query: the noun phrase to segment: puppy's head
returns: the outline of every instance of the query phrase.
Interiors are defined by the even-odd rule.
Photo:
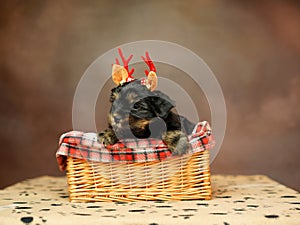
[[[112,90],[110,100],[112,104],[110,112],[109,121],[110,125],[115,129],[115,132],[122,136],[130,137],[134,136],[140,138],[145,138],[150,135],[149,125],[155,121],[152,119],[158,118],[165,119],[170,111],[174,106],[174,102],[166,95],[159,91],[152,91],[145,85],[141,84],[141,80],[136,80],[119,85]]]
[[[134,69],[129,70],[128,64],[132,57],[132,54],[126,59],[121,49],[118,50],[124,66],[120,65],[118,58],[116,58],[116,64],[113,65],[112,70],[112,79],[118,86],[112,90],[111,96],[110,100],[112,104],[109,117],[109,123],[117,135],[123,137],[136,137],[145,138],[150,135],[150,131],[149,127],[153,121],[154,118],[160,118],[165,119],[172,107],[174,107],[174,102],[167,96],[161,92],[157,91],[154,91],[157,85],[156,69],[147,51],[146,55],[141,57],[148,66],[150,71],[145,70],[146,78],[137,80],[135,80],[132,76]]]

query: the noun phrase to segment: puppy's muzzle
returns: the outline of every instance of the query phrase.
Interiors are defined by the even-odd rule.
[[[120,115],[113,115],[113,120],[115,124],[119,124],[121,122],[122,118]]]

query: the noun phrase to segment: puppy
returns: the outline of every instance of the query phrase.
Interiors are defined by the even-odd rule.
[[[159,91],[155,90],[157,83],[156,69],[147,52],[146,53],[146,58],[142,57],[148,66],[151,72],[145,71],[147,78],[136,80],[131,76],[134,70],[128,71],[128,63],[132,55],[126,60],[122,52],[119,48],[119,53],[124,63],[124,67],[119,65],[119,61],[115,60],[117,64],[113,65],[112,79],[118,86],[112,89],[110,98],[111,106],[108,123],[109,128],[99,133],[98,141],[106,145],[116,144],[120,139],[131,138],[145,139],[146,138],[157,138],[162,139],[174,155],[182,155],[187,152],[190,146],[187,135],[192,133],[195,125],[184,117],[177,114],[174,108],[176,104],[167,95]]]

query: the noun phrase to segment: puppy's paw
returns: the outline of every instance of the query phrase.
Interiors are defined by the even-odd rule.
[[[98,134],[98,141],[106,146],[109,145],[110,145],[114,144],[118,142],[118,139],[116,135],[112,129],[107,129],[103,131]]]
[[[175,131],[170,131],[166,132],[163,136],[163,140],[171,151],[173,155],[178,155],[180,156],[186,153],[190,147],[190,144],[186,135],[186,134],[181,131],[177,130]]]

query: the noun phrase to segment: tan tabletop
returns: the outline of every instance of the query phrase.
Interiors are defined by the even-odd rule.
[[[45,176],[23,181],[0,191],[0,225],[29,224],[39,225],[46,224],[60,225],[58,224],[78,224],[145,224],[149,225],[162,224],[214,224],[218,225],[239,224],[285,224],[289,225],[294,224],[300,225],[300,194],[296,191],[291,189],[272,180],[265,176],[230,176],[212,175],[213,199],[206,201],[200,201],[156,202],[110,203],[99,202],[91,203],[69,203],[66,177],[51,177]]]

